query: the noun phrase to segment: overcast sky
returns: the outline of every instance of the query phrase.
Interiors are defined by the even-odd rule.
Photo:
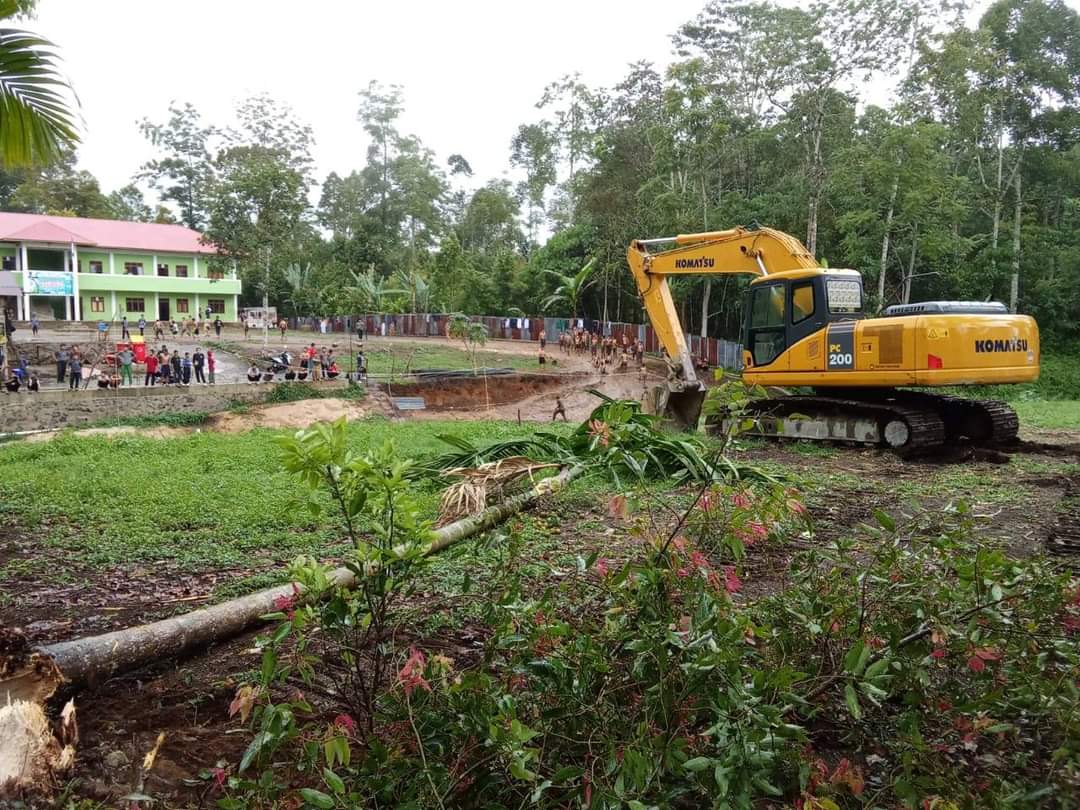
[[[507,171],[509,141],[518,125],[541,116],[534,106],[547,83],[577,70],[588,84],[611,85],[623,76],[629,62],[644,58],[663,66],[670,59],[670,35],[699,11],[705,0],[550,0],[540,3],[475,0],[375,0],[306,0],[300,3],[271,0],[191,0],[178,4],[155,0],[40,0],[37,19],[24,24],[57,43],[81,102],[85,128],[79,163],[99,178],[106,193],[125,184],[153,152],[135,125],[142,116],[164,122],[170,100],[191,101],[211,123],[228,123],[237,100],[264,91],[293,107],[300,119],[313,126],[319,179],[332,169],[341,173],[363,166],[367,139],[356,119],[358,91],[372,80],[403,85],[406,105],[401,128],[420,137],[444,162],[449,153],[460,152],[471,162],[480,183]]]

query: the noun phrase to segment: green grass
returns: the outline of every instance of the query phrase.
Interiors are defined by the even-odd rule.
[[[471,370],[473,366],[467,352],[451,343],[438,340],[429,345],[410,345],[382,344],[370,341],[365,341],[365,353],[368,363],[368,373],[376,375],[402,374],[407,370],[443,369],[452,370]],[[512,368],[518,370],[539,370],[536,354],[514,354],[488,349],[483,349],[477,352],[476,362],[479,367],[498,368]],[[353,371],[354,358],[342,355],[347,370]],[[346,355],[346,347],[342,347]]]
[[[273,439],[285,431],[257,430],[244,434],[201,433],[167,440],[130,436],[111,437],[63,435],[50,442],[8,444],[0,448],[0,519],[13,523],[46,548],[32,559],[14,559],[0,569],[0,580],[11,578],[28,565],[40,575],[51,577],[66,569],[169,561],[183,569],[194,570],[287,561],[302,553],[325,557],[339,547],[338,534],[326,520],[318,521],[290,506],[290,499],[299,494],[297,482],[279,467],[279,451]],[[358,450],[392,438],[403,455],[422,456],[447,450],[435,435],[449,431],[481,443],[529,434],[534,428],[509,422],[409,422],[393,424],[377,418],[350,424],[350,436]],[[416,485],[423,507],[434,517],[439,495],[433,485]]]
[[[1080,429],[1080,401],[1072,400],[1018,400],[1011,403],[1020,418],[1021,426],[1049,429]]]

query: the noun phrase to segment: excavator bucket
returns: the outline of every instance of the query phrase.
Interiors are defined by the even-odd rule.
[[[651,389],[649,400],[646,404],[645,411],[661,417],[664,421],[681,430],[692,432],[697,431],[705,397],[707,392],[704,386],[683,384],[676,382],[669,382]]]

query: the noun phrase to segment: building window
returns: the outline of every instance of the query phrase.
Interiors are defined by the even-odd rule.
[[[208,299],[207,305],[212,314],[225,314],[225,303],[224,299]]]
[[[188,278],[188,267],[185,265],[177,265],[175,269],[175,273],[176,277],[184,278]]]
[[[4,256],[2,259],[2,270],[7,271],[14,271],[16,268],[16,258],[14,254],[10,256]]]
[[[224,279],[224,271],[218,268],[219,269],[208,269],[208,278],[211,280],[220,280]]]
[[[138,312],[140,313],[145,312],[145,298],[126,298],[125,308],[127,312]]]
[[[177,313],[189,313],[189,299],[185,298],[177,298],[176,303]]]
[[[168,270],[168,264],[158,264],[157,269],[157,276],[167,277],[169,275]]]
[[[103,263],[100,261],[89,261],[89,272],[92,274],[103,274]]]
[[[140,262],[127,262],[124,266],[124,275],[143,275],[143,264]]]
[[[90,299],[90,306],[91,312],[98,313],[104,313],[105,309],[104,296],[92,296]]]

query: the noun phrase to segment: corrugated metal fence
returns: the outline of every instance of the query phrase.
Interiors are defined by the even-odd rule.
[[[606,322],[590,319],[546,318],[541,319],[511,318],[492,316],[473,316],[472,320],[483,323],[492,339],[536,341],[541,330],[545,330],[550,344],[557,344],[558,335],[575,325],[614,336],[620,340],[624,334],[632,340],[643,340],[647,352],[660,353],[661,346],[653,328],[648,325]],[[452,316],[447,314],[366,314],[358,316],[336,316],[325,319],[327,330],[331,332],[346,332],[355,330],[354,324],[362,321],[366,335],[429,337],[445,336],[448,322]],[[737,342],[686,334],[693,357],[704,358],[711,366],[734,370],[741,369],[742,346]],[[289,320],[291,330],[303,327],[319,331],[321,324],[321,318],[293,318]]]

